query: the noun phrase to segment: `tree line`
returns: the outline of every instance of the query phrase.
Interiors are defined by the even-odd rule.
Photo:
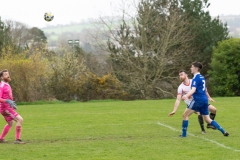
[[[41,30],[35,27],[30,29],[16,22],[4,22],[0,21],[1,26],[0,31],[0,68],[5,68],[9,69],[12,79],[11,83],[16,100],[21,101],[49,100],[54,99],[69,101],[73,100],[86,101],[94,99],[157,99],[161,98],[174,97],[176,93],[176,89],[179,84],[178,75],[178,71],[181,69],[189,70],[191,62],[196,61],[202,62],[204,66],[202,73],[207,79],[209,83],[209,91],[216,95],[227,96],[239,95],[239,71],[237,68],[239,59],[232,58],[228,61],[222,61],[219,64],[219,52],[222,50],[218,48],[223,41],[229,41],[227,25],[221,22],[218,17],[212,18],[207,10],[209,6],[208,0],[141,0],[136,6],[137,15],[128,18],[128,13],[124,10],[120,25],[113,29],[110,22],[106,22],[106,18],[99,20],[98,24],[108,29],[99,30],[101,37],[105,39],[99,41],[96,37],[94,45],[98,45],[99,50],[89,52],[85,51],[79,46],[73,48],[65,46],[59,47],[58,50],[47,50],[47,38]],[[231,73],[232,77],[227,74],[231,66],[229,66],[230,60],[235,60],[236,67]],[[237,42],[230,39],[230,44],[235,43],[232,47],[239,47]],[[227,85],[223,85],[228,79],[229,76],[231,82]],[[219,72],[224,73],[223,70],[227,73],[219,77]],[[227,62],[227,66],[220,65]],[[239,51],[237,48],[230,51]],[[108,53],[103,56],[101,52]],[[226,92],[226,88],[231,91]],[[230,52],[225,55],[233,54]],[[225,78],[218,79],[225,76]]]
[[[109,50],[114,73],[121,82],[125,90],[138,97],[145,99],[163,97],[171,97],[175,91],[179,82],[176,78],[180,69],[189,70],[191,62],[196,61],[202,62],[204,66],[202,73],[204,75],[209,79],[208,69],[209,71],[211,69],[210,65],[213,51],[213,46],[217,46],[217,42],[228,39],[228,33],[227,24],[223,24],[218,17],[212,19],[208,11],[205,10],[210,6],[207,0],[141,0],[137,7],[137,15],[132,18],[132,23],[126,23],[126,18],[127,14],[123,13],[122,24],[115,34],[113,31],[108,42],[108,48]]]

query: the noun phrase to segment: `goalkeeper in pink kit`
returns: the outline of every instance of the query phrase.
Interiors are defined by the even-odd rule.
[[[0,136],[0,143],[2,143],[6,142],[4,139],[4,138],[7,134],[15,121],[16,121],[16,138],[14,142],[16,144],[26,144],[20,138],[21,135],[23,118],[15,111],[17,109],[16,105],[13,100],[12,91],[11,87],[9,84],[9,83],[11,80],[8,70],[5,69],[0,72],[1,81],[0,86],[0,112],[6,121],[7,123],[4,127],[1,135]]]

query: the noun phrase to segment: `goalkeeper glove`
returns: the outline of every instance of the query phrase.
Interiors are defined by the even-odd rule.
[[[9,104],[11,108],[17,109],[15,102],[11,100],[7,99],[6,102],[7,103]]]

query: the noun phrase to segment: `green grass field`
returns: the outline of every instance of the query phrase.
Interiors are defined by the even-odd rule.
[[[189,121],[189,127],[188,132],[191,134],[186,138],[180,138],[177,136],[181,134],[181,116],[185,108],[183,101],[177,113],[172,117],[167,117],[168,113],[172,111],[175,100],[122,101],[95,101],[83,103],[67,103],[36,105],[18,105],[18,111],[24,120],[22,139],[28,143],[23,145],[13,144],[15,133],[15,125],[11,130],[5,139],[10,142],[0,145],[1,150],[0,159],[38,160],[47,159],[61,159],[98,160],[189,160],[201,160],[205,159],[218,160],[235,160],[240,159],[240,151],[239,138],[240,128],[238,125],[240,112],[239,103],[239,97],[233,98],[215,98],[216,102],[212,103],[217,109],[216,121],[230,133],[230,137],[225,137],[217,130],[208,129],[206,134],[202,136],[196,115],[192,115]],[[0,124],[1,129],[6,124],[2,117]]]

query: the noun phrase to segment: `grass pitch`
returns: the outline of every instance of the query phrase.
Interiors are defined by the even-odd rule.
[[[239,136],[240,128],[238,124],[240,112],[239,103],[239,96],[232,98],[215,98],[216,102],[212,103],[217,109],[216,121],[225,129],[230,133],[230,137],[224,137],[218,130],[206,129],[207,134],[202,135],[197,119],[197,115],[191,115],[189,122],[188,134],[190,133],[187,138],[177,138],[181,133],[181,116],[185,108],[183,101],[176,114],[172,117],[166,116],[172,111],[175,100],[122,101],[100,101],[81,103],[48,104],[42,105],[19,105],[18,113],[24,118],[23,130],[21,138],[28,143],[24,145],[13,144],[15,133],[15,125],[6,137],[9,142],[5,144],[0,144],[1,152],[0,159],[38,160],[43,159],[57,160],[61,159],[100,160],[157,160],[161,159],[166,160],[196,160],[209,159],[224,160],[229,159],[236,160],[240,159],[240,153]],[[0,120],[0,130],[5,124],[4,119]]]

